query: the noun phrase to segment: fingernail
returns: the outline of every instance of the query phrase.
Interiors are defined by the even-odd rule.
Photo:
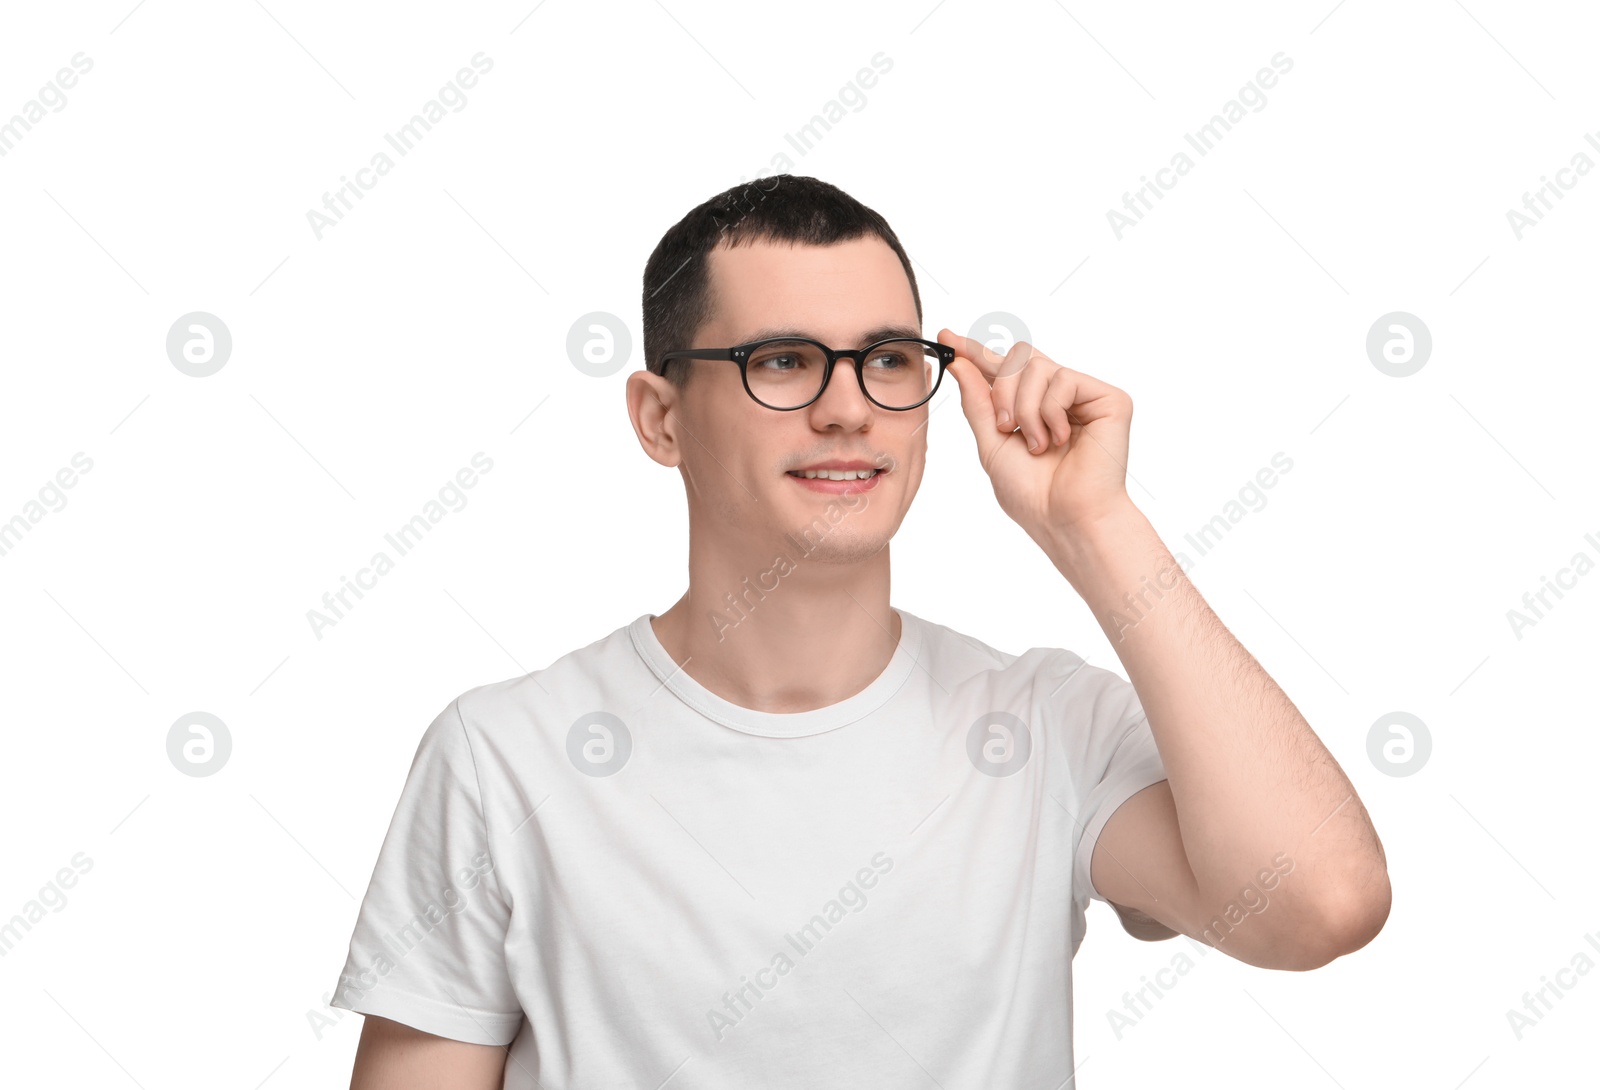
[[[1005,427],[1010,424],[1010,414],[1006,411],[1002,410],[997,419],[998,426]]]
[[[1037,440],[1030,440],[1028,447],[1029,451],[1032,452],[1036,450],[1039,445]]]

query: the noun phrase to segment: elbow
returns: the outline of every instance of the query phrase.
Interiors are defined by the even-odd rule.
[[[1348,881],[1326,891],[1317,901],[1318,924],[1301,932],[1305,937],[1282,968],[1298,971],[1316,969],[1366,946],[1378,935],[1388,918],[1392,901],[1392,891],[1386,868],[1381,865],[1357,881]]]
[[[1342,955],[1358,950],[1370,943],[1381,931],[1389,916],[1392,903],[1392,890],[1386,867],[1380,863],[1355,894],[1348,898],[1350,904],[1341,921]]]

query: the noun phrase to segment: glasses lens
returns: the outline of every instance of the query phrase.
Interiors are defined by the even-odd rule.
[[[824,353],[815,345],[800,341],[767,341],[752,351],[746,372],[751,391],[759,401],[778,409],[793,409],[811,402],[819,394],[826,365]],[[871,397],[881,405],[893,409],[909,408],[925,401],[938,382],[941,370],[937,353],[919,341],[906,340],[884,342],[874,347],[862,364],[862,374]],[[840,367],[847,366],[847,361],[841,360]]]
[[[752,351],[746,370],[750,392],[760,401],[774,408],[787,409],[798,407],[812,400],[819,391],[826,368],[826,359],[821,349],[807,342],[775,340],[763,343]]]
[[[862,374],[868,391],[874,400],[891,409],[909,408],[925,400],[933,390],[941,374],[939,357],[930,347],[916,340],[887,341],[874,347],[862,363]]]

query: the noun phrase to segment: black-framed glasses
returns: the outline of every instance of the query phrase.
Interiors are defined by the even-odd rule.
[[[956,349],[933,341],[905,338],[884,339],[861,349],[836,350],[808,338],[783,336],[722,349],[707,348],[669,351],[662,356],[663,363],[674,358],[735,361],[740,366],[742,383],[748,395],[759,404],[778,411],[790,411],[806,407],[822,396],[839,357],[851,357],[861,390],[872,404],[891,411],[905,411],[919,407],[933,397],[947,367],[955,360]]]

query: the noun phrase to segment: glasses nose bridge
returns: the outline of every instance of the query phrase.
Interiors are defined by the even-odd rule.
[[[848,358],[855,366],[845,366],[845,370],[854,372],[855,388],[869,408],[877,408],[865,391],[864,376],[861,370],[864,363],[865,354],[871,346],[855,349],[834,349],[826,346],[822,346],[828,357],[828,370],[822,387],[818,392],[816,400],[823,398],[834,381],[834,372],[840,369],[837,365],[842,358]]]

